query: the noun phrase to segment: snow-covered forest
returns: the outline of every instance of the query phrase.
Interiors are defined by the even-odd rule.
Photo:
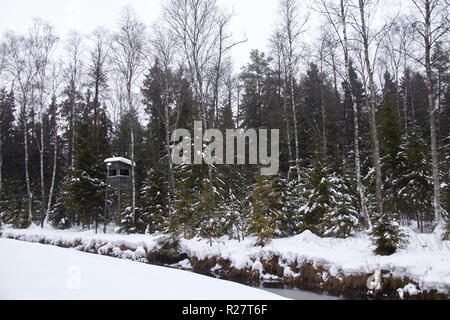
[[[231,33],[233,13],[226,10],[215,0],[166,0],[163,5],[159,20],[151,25],[139,19],[132,7],[124,7],[114,29],[100,27],[85,35],[75,31],[61,36],[49,22],[34,18],[27,33],[3,32],[0,42],[0,228],[46,227],[132,234],[160,235],[161,247],[177,249],[183,241],[199,237],[212,245],[218,238],[241,242],[252,238],[253,245],[263,247],[273,241],[296,236],[308,230],[319,237],[345,239],[364,234],[370,237],[375,255],[390,255],[409,244],[411,232],[437,235],[443,241],[450,236],[450,138],[449,3],[445,0],[407,0],[400,12],[391,11],[389,16],[379,13],[387,1],[359,0],[312,0],[306,5],[295,0],[279,0],[278,22],[268,43],[269,51],[251,50],[248,63],[240,68],[232,64],[231,52],[248,39]],[[173,130],[181,127],[193,132],[194,121],[202,121],[203,129],[217,129],[225,134],[227,129],[280,129],[280,169],[276,176],[260,176],[260,165],[174,165],[171,155]],[[106,188],[107,171],[104,160],[111,157],[124,157],[135,163],[131,168],[129,190],[117,192]],[[312,13],[321,19],[319,24],[310,18]]]

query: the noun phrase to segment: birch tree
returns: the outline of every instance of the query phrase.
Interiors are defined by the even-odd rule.
[[[339,5],[336,5],[326,0],[319,0],[315,3],[318,5],[318,11],[323,13],[334,30],[343,51],[344,57],[345,69],[344,80],[350,92],[351,100],[353,106],[354,146],[355,170],[360,203],[363,218],[367,228],[371,228],[371,220],[367,208],[365,191],[362,181],[361,166],[359,140],[359,123],[357,99],[354,94],[351,81],[351,71],[349,45],[348,30],[348,15],[349,5],[347,0],[340,0]]]
[[[2,76],[6,68],[6,45],[2,42],[0,42],[0,81],[2,81]],[[3,162],[3,157],[2,148],[3,138],[0,133],[0,197],[2,196],[3,178],[2,174]],[[0,213],[0,230],[2,227],[2,213]],[[2,132],[2,128],[3,126],[2,121],[0,118],[0,132]]]
[[[226,24],[227,19],[221,21],[218,7],[216,0],[169,0],[163,10],[164,19],[169,27],[169,31],[173,34],[179,45],[182,51],[184,62],[187,68],[189,79],[193,88],[195,101],[197,106],[197,112],[201,119],[203,126],[203,130],[207,130],[213,123],[213,119],[209,119],[208,101],[211,95],[211,69],[214,69],[214,64],[216,61],[220,73],[220,66],[219,59],[215,59],[217,51],[217,46],[224,34],[220,32],[220,28],[221,22]],[[214,184],[211,164],[208,164],[208,176],[211,188],[214,190]],[[194,153],[194,163],[199,164],[203,163],[203,157],[202,153]],[[198,136],[195,140],[200,140]],[[218,50],[223,53],[221,49]]]
[[[52,205],[53,196],[55,187],[55,182],[57,169],[58,159],[58,132],[59,128],[58,123],[59,119],[58,118],[59,113],[58,106],[56,99],[58,95],[60,87],[63,81],[62,74],[63,76],[63,67],[61,62],[52,64],[51,73],[51,94],[54,106],[53,114],[51,115],[52,119],[50,121],[53,125],[52,129],[53,133],[51,140],[53,144],[53,157],[52,174],[50,188],[48,198],[46,214],[44,222],[44,226],[47,224]]]
[[[68,61],[65,70],[65,77],[67,82],[66,87],[66,94],[68,98],[66,114],[68,114],[69,138],[69,154],[68,161],[69,167],[73,170],[74,168],[75,140],[75,126],[76,108],[79,98],[79,93],[81,88],[84,71],[83,65],[84,49],[84,45],[82,35],[75,31],[70,31],[65,47],[65,52],[68,58]]]
[[[298,127],[297,122],[296,101],[294,87],[294,82],[298,61],[299,40],[301,35],[306,31],[305,27],[308,20],[308,16],[300,19],[296,0],[281,0],[280,5],[280,14],[282,26],[281,29],[285,41],[285,45],[284,47],[286,51],[288,79],[290,90],[290,101],[292,110],[295,147],[295,161],[298,181],[300,181],[300,167],[299,144]]]
[[[290,181],[290,177],[292,169],[293,157],[292,146],[291,141],[292,137],[291,130],[291,114],[288,107],[288,86],[287,82],[289,77],[288,77],[286,53],[285,44],[284,38],[281,31],[277,30],[272,37],[271,40],[272,55],[275,57],[275,69],[278,75],[278,83],[279,90],[278,94],[281,98],[282,95],[282,108],[286,125],[286,136],[289,162],[288,181]]]
[[[136,196],[136,189],[135,168],[134,164],[135,160],[135,145],[134,122],[134,117],[138,115],[139,110],[139,100],[135,93],[137,87],[137,83],[143,71],[144,45],[145,47],[145,26],[136,17],[131,8],[125,6],[119,24],[119,29],[117,33],[113,35],[113,60],[116,70],[125,89],[126,101],[125,101],[128,111],[133,117],[130,129],[130,148],[131,160],[133,164],[131,169],[132,199],[132,225],[135,224]]]
[[[202,119],[204,129],[208,129],[207,102],[209,93],[207,83],[208,74],[212,65],[217,42],[219,35],[216,28],[217,26],[218,10],[216,0],[169,0],[164,9],[164,18],[169,27],[169,31],[173,34],[182,49],[184,59],[187,66],[189,77],[193,87],[195,98],[198,108],[198,112]],[[197,159],[201,155],[195,155]]]
[[[432,166],[432,174],[434,191],[433,202],[435,224],[440,225],[443,223],[440,199],[439,155],[437,144],[436,115],[436,111],[433,87],[432,52],[439,41],[448,38],[449,26],[448,5],[448,1],[432,0],[411,0],[414,8],[418,16],[416,20],[411,22],[415,31],[419,36],[422,41],[423,55],[420,59],[415,59],[425,68],[426,74],[426,81],[428,101],[430,127]]]
[[[41,199],[40,209],[41,221],[41,227],[45,226],[43,222],[47,220],[45,187],[44,168],[44,156],[45,152],[44,135],[44,115],[46,107],[49,101],[48,97],[49,95],[48,85],[49,79],[49,69],[51,61],[58,39],[54,33],[53,27],[49,24],[40,19],[34,19],[29,33],[31,53],[36,74],[35,87],[37,90],[37,98],[40,127],[40,137],[38,143],[40,166],[40,177]]]
[[[90,83],[94,88],[94,98],[93,102],[94,108],[94,136],[96,140],[98,137],[99,116],[100,100],[101,91],[107,87],[107,69],[110,50],[111,46],[110,35],[106,29],[99,27],[88,37],[92,43],[94,45],[89,54],[90,58],[88,73]],[[99,143],[96,148],[97,154],[99,153]]]
[[[368,81],[368,102],[370,109],[370,125],[373,150],[373,162],[376,178],[376,201],[378,214],[383,215],[383,199],[382,190],[383,188],[381,166],[380,149],[376,119],[377,103],[377,94],[374,76],[374,61],[376,61],[377,53],[379,48],[380,42],[387,30],[386,25],[376,32],[372,33],[368,24],[374,12],[374,8],[368,8],[369,0],[358,0],[359,17],[354,17],[354,27],[361,39],[362,52],[362,56]],[[371,45],[376,46],[371,52]]]
[[[174,56],[177,49],[175,40],[172,34],[158,25],[155,25],[153,29],[154,38],[152,41],[152,47],[154,54],[154,58],[161,63],[164,73],[162,81],[164,90],[163,95],[163,110],[158,110],[164,122],[165,134],[165,143],[167,155],[168,167],[168,192],[167,196],[169,213],[172,213],[172,203],[175,185],[174,172],[174,168],[171,153],[171,148],[170,141],[172,133],[177,127],[177,123],[171,123],[170,108],[170,98],[169,85],[170,69],[174,60]],[[179,119],[180,111],[178,108],[174,111],[177,113],[176,119]]]
[[[24,148],[24,164],[25,180],[27,195],[27,211],[29,223],[33,223],[32,209],[33,195],[31,187],[31,182],[29,168],[29,148],[28,115],[32,101],[32,96],[33,86],[36,76],[36,71],[32,57],[31,50],[31,43],[29,39],[23,36],[19,36],[13,33],[7,33],[6,38],[8,69],[12,76],[13,80],[13,86],[15,90],[15,98],[17,103],[20,107],[19,113],[22,128]]]

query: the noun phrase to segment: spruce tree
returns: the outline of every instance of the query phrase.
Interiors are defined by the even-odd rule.
[[[142,219],[146,225],[145,233],[151,234],[162,231],[168,222],[167,203],[167,199],[166,195],[167,189],[166,176],[162,164],[159,167],[151,168],[147,174],[147,176],[144,180],[140,198],[140,206],[142,209]]]
[[[72,218],[69,210],[67,210],[64,204],[63,199],[68,197],[64,190],[65,180],[61,184],[61,186],[58,191],[58,195],[59,195],[56,199],[51,211],[50,210],[49,220],[53,227],[64,230],[65,229],[69,229],[73,224]]]
[[[175,167],[176,187],[176,193],[173,206],[175,211],[170,216],[169,228],[171,232],[181,234],[186,238],[190,239],[198,235],[200,220],[200,216],[197,208],[200,202],[201,185],[199,183],[201,180],[204,173],[199,166],[183,164]]]
[[[431,177],[431,169],[429,165],[429,155],[427,152],[427,146],[422,137],[420,129],[415,123],[411,123],[408,127],[406,134],[402,138],[402,143],[400,147],[400,151],[397,157],[399,165],[402,171],[402,175],[399,179],[398,183],[399,187],[398,193],[399,201],[399,207],[402,213],[402,219],[416,220],[418,229],[424,233],[424,222],[433,220],[433,208],[432,204],[433,188]]]
[[[386,256],[394,254],[398,249],[403,247],[408,244],[407,235],[403,231],[400,226],[396,221],[392,219],[392,216],[385,213],[379,219],[375,220],[374,226],[370,233],[372,243],[375,247],[374,254],[379,255]]]
[[[323,218],[321,222],[321,232],[324,237],[332,237],[345,238],[350,236],[360,227],[358,202],[358,196],[355,184],[354,177],[349,173],[349,169],[344,167],[339,158],[338,160],[336,157],[332,164],[332,172],[329,177],[330,181],[330,189],[331,209]]]
[[[97,227],[104,211],[105,199],[104,201],[106,170],[103,161],[106,155],[109,151],[107,137],[109,133],[109,123],[103,110],[99,111],[99,123],[98,127],[95,131],[93,126],[94,118],[92,101],[88,90],[85,102],[82,106],[83,111],[79,117],[75,122],[75,129],[73,167],[66,170],[66,177],[61,186],[60,200],[56,206],[59,212],[59,216],[70,216],[72,224],[82,224],[83,227]],[[64,207],[67,212],[66,214],[60,214]],[[55,220],[56,223],[61,223],[61,220]]]
[[[223,198],[223,207],[222,212],[224,212],[225,226],[225,232],[231,234],[231,237],[236,238],[240,241],[244,239],[248,229],[248,224],[250,209],[250,205],[251,185],[249,185],[246,173],[245,166],[241,165],[236,165],[231,169],[233,173],[230,177],[230,181],[226,184],[229,188],[229,194]]]
[[[300,219],[299,231],[302,232],[308,230],[318,235],[322,235],[321,226],[320,226],[322,218],[330,214],[332,210],[331,185],[329,170],[325,157],[320,147],[317,146],[311,166],[307,171],[307,179],[305,182],[305,193],[304,191],[305,204],[299,209]]]
[[[282,207],[280,190],[278,190],[273,177],[262,176],[258,178],[251,195],[251,209],[249,219],[248,235],[253,235],[257,237],[256,245],[263,246],[275,237],[279,235],[279,231],[277,227],[277,223],[279,220],[282,213]]]
[[[199,202],[197,209],[202,219],[200,226],[199,235],[204,238],[208,239],[210,246],[212,246],[212,239],[219,237],[220,233],[220,227],[223,222],[217,209],[216,202],[217,194],[214,193],[216,189],[213,189],[209,180],[205,178],[203,179],[200,193]]]
[[[401,160],[398,156],[400,152],[400,146],[402,142],[402,126],[398,114],[398,108],[396,105],[396,90],[395,85],[390,77],[389,73],[385,74],[384,98],[378,116],[378,121],[382,168],[383,187],[384,195],[384,205],[385,211],[392,213],[398,220],[400,217],[399,201],[400,179],[403,174],[403,169],[401,165]]]
[[[27,202],[24,196],[25,192],[23,189],[23,183],[19,180],[14,180],[9,182],[5,189],[5,199],[1,209],[5,211],[2,218],[4,224],[11,224],[15,228],[24,229],[29,227],[32,221],[29,221],[27,209]],[[35,212],[36,204],[34,203],[33,213]]]
[[[280,218],[280,222],[281,226],[280,230],[282,236],[287,237],[295,235],[299,232],[300,218],[299,214],[299,210],[302,206],[304,204],[304,200],[303,196],[304,192],[303,185],[299,183],[297,178],[288,181],[284,178],[279,181],[281,188],[281,200],[283,204],[282,209],[282,214]]]

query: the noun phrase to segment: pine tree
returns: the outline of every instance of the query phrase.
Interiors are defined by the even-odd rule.
[[[279,230],[277,228],[277,223],[279,220],[281,215],[282,207],[280,190],[278,190],[273,177],[262,176],[258,178],[251,195],[251,210],[249,220],[249,225],[248,234],[253,235],[257,237],[257,245],[263,246],[276,236],[280,234]]]

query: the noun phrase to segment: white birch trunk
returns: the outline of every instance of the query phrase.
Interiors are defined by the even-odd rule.
[[[366,228],[371,228],[372,224],[368,213],[364,189],[362,181],[361,172],[360,156],[359,143],[359,131],[358,108],[351,83],[350,72],[349,52],[348,45],[347,29],[346,20],[346,16],[344,4],[344,0],[341,0],[341,14],[343,26],[344,49],[344,53],[346,72],[346,81],[349,88],[353,107],[354,119],[354,143],[355,163],[355,167],[357,183],[357,187],[360,199],[361,208],[362,212],[362,216],[366,224]]]
[[[434,193],[433,201],[434,211],[434,220],[436,224],[440,225],[443,223],[440,206],[440,189],[439,168],[439,164],[437,144],[436,122],[435,117],[435,112],[433,92],[432,72],[431,61],[431,51],[432,47],[431,40],[431,15],[430,0],[426,0],[425,5],[425,31],[424,35],[425,45],[425,63],[427,78],[427,89],[429,109],[431,144],[432,168],[432,173]]]
[[[44,220],[46,219],[45,204],[45,192],[44,171],[44,133],[43,124],[44,126],[43,119],[43,105],[42,98],[41,96],[40,115],[40,146],[39,150],[40,156],[40,176],[41,198],[40,210],[41,218],[41,227],[45,226],[44,225]]]
[[[26,118],[25,120],[23,133],[24,135],[24,154],[25,174],[26,186],[27,190],[28,202],[28,218],[31,224],[32,222],[32,201],[33,195],[31,191],[30,179],[29,174],[29,166],[28,161],[29,163],[28,150],[28,128],[26,122]]]
[[[57,164],[57,127],[55,127],[54,145],[53,164],[52,174],[51,185],[49,193],[47,208],[46,215],[44,222],[44,225],[48,223],[49,214],[51,209],[52,201],[54,190],[55,181]]]
[[[376,125],[376,92],[374,78],[369,56],[369,44],[368,40],[364,9],[364,0],[359,0],[359,4],[361,24],[361,31],[363,39],[364,53],[364,59],[369,79],[369,86],[370,122],[371,132],[373,147],[373,158],[376,177],[376,197],[378,214],[383,215],[382,178],[381,168],[380,151],[377,126]]]

